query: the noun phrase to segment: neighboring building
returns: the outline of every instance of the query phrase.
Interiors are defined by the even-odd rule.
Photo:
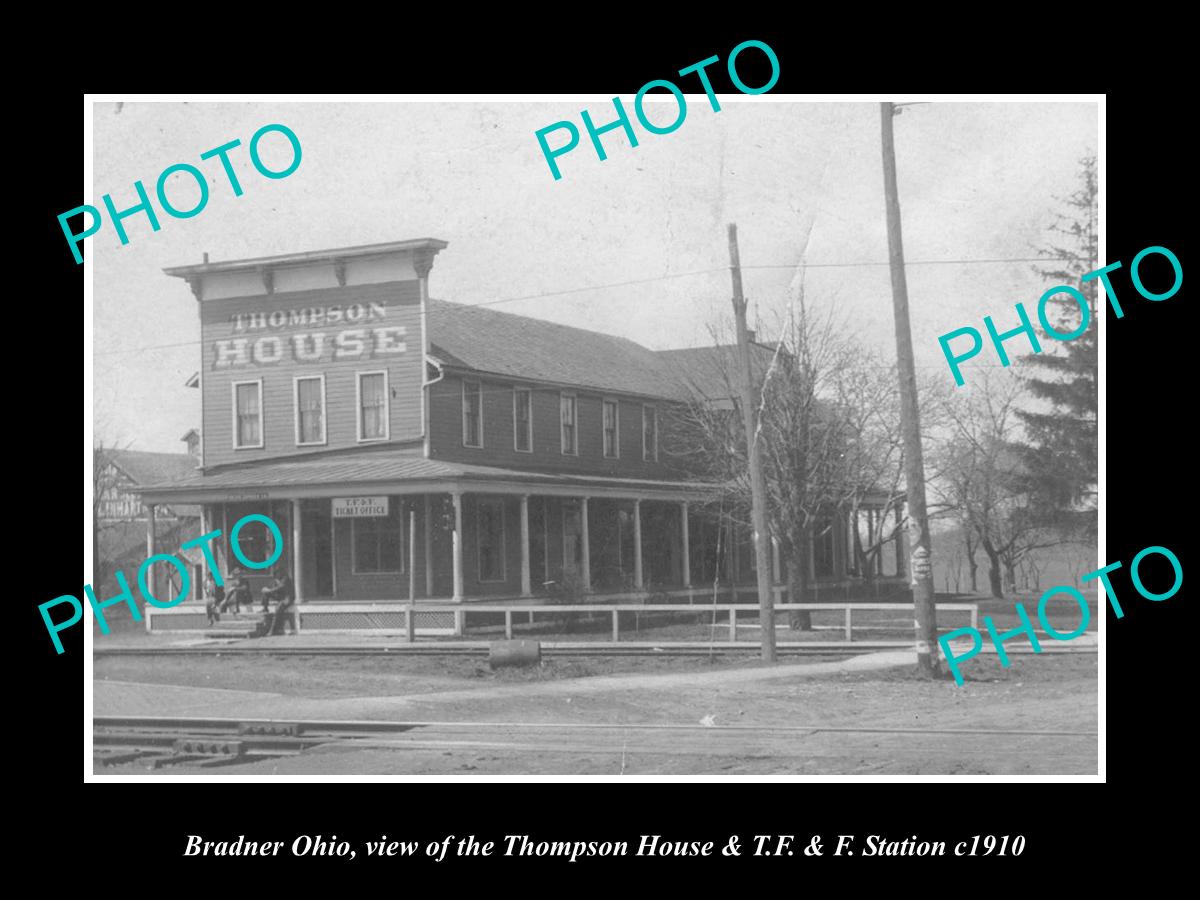
[[[198,459],[187,454],[96,448],[94,452],[95,519],[97,576],[107,591],[114,570],[121,570],[132,580],[146,555],[148,528],[153,528],[158,546],[175,548],[199,534],[200,506],[185,503],[162,505],[155,508],[153,524],[147,522],[149,512],[136,491],[142,486],[189,478],[197,473]]]
[[[665,410],[688,399],[690,389],[670,358],[625,339],[501,312],[488,306],[464,306],[428,299],[428,276],[443,240],[420,240],[174,268],[166,273],[187,280],[198,302],[204,358],[198,381],[202,397],[200,470],[141,489],[145,504],[203,504],[204,530],[228,530],[246,514],[266,515],[279,525],[284,539],[281,562],[292,569],[305,628],[401,627],[407,602],[599,595],[608,597],[712,583],[706,526],[694,507],[715,494],[717,487],[687,481],[662,433]],[[265,524],[255,521],[242,527],[238,544],[251,560],[273,556],[274,540]],[[197,627],[204,613],[182,608],[155,613],[156,627]],[[742,564],[728,565],[728,580],[744,582],[754,555],[742,553]],[[461,627],[461,617],[427,613],[417,623]],[[228,573],[232,559],[218,547],[218,566]]]
[[[198,468],[198,459],[187,454],[96,448],[94,463],[99,467],[95,482],[99,496],[96,506],[97,519],[102,522],[137,521],[146,519],[147,511],[139,495],[134,489],[142,485],[157,484],[185,479],[195,475]],[[176,519],[182,517],[199,517],[199,506],[185,504],[179,507],[163,505],[156,512],[160,519]]]

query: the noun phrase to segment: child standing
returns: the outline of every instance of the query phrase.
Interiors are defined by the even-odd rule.
[[[204,585],[204,596],[209,626],[219,622],[220,617],[219,608],[220,600],[218,597],[218,589],[212,573],[207,572]]]

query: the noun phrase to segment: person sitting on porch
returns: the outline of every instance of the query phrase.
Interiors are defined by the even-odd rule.
[[[297,633],[294,605],[295,601],[295,593],[291,577],[287,570],[278,566],[275,571],[275,582],[262,590],[263,613],[269,612],[269,603],[273,600],[278,602],[270,634],[281,634],[285,617],[290,623],[289,631],[293,634]]]
[[[252,596],[245,577],[244,569],[236,568],[230,576],[230,586],[222,602],[218,596],[219,607],[217,611],[226,612],[232,605],[234,613],[239,613],[243,599],[248,606],[252,606]],[[218,587],[218,591],[223,590]]]

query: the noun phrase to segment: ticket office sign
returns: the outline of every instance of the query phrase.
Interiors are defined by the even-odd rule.
[[[387,517],[389,513],[389,498],[385,496],[371,496],[367,497],[333,498],[332,514],[334,518],[370,518]]]

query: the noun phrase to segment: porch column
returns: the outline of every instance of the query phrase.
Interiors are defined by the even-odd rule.
[[[808,573],[810,582],[815,584],[815,554],[814,550],[815,544],[815,528],[809,528],[807,531],[807,543]]]
[[[430,497],[427,493],[423,495],[424,547],[425,595],[428,598],[432,597],[434,592],[433,578],[434,576],[432,554],[432,538],[433,528]]]
[[[902,577],[906,575],[905,542],[905,535],[901,527],[902,523],[901,507],[898,504],[895,513],[896,528],[895,531],[895,548],[897,564],[896,567],[896,575]]]
[[[634,587],[640,590],[643,586],[643,571],[640,499],[634,499],[634,515],[633,519],[634,529]]]
[[[530,561],[529,503],[529,495],[520,495],[520,540],[521,562],[521,597],[528,597],[532,596],[531,584]]]
[[[147,558],[156,555],[156,504],[146,504],[147,516]],[[147,575],[147,585],[150,592],[157,600],[158,597],[156,568],[150,565]]]
[[[873,528],[872,544],[879,544],[874,559],[874,565],[875,575],[878,577],[882,575],[882,559],[884,550],[881,541],[884,523],[883,510],[872,510]]]
[[[223,536],[223,541],[215,542],[217,557],[223,567],[224,573],[232,573],[232,567],[230,558],[229,543],[228,513],[227,504],[221,503],[221,531]]]
[[[681,504],[681,533],[682,553],[683,587],[691,587],[690,543],[689,520],[689,504],[684,500]]]
[[[292,529],[292,556],[295,602],[298,604],[303,602],[301,551],[302,529],[301,500],[294,497],[291,501]]]
[[[205,572],[210,570],[206,562],[202,565],[191,566],[190,570],[193,574],[191,589],[192,596],[191,600],[198,603],[204,603],[204,595]],[[210,506],[201,503],[200,510],[199,535],[205,535],[211,531],[211,517]]]
[[[581,558],[581,574],[584,591],[591,591],[590,564],[590,546],[588,504],[588,497],[581,497],[581,541],[582,545]]]
[[[841,510],[836,508],[829,519],[832,575],[834,579],[840,580],[842,575],[841,562],[841,552],[839,536],[839,526]]]
[[[461,602],[463,598],[462,542],[463,519],[462,506],[462,493],[456,490],[452,495],[455,517],[455,527],[453,535],[453,601]]]
[[[726,517],[724,525],[726,533],[726,544],[728,555],[728,569],[730,586],[735,588],[739,581],[740,569],[740,554],[737,539],[736,528],[731,515]],[[736,599],[736,591],[732,594]]]
[[[335,600],[338,595],[338,564],[337,541],[337,519],[332,515],[333,500],[332,498],[327,501],[329,505],[330,516],[329,520],[330,526],[330,542],[332,586],[332,592]],[[353,560],[351,560],[350,567],[353,568]]]
[[[848,517],[848,532],[847,536],[848,544],[849,571],[857,577],[861,577],[865,574],[859,570],[859,549],[861,545],[859,511],[857,506]]]

